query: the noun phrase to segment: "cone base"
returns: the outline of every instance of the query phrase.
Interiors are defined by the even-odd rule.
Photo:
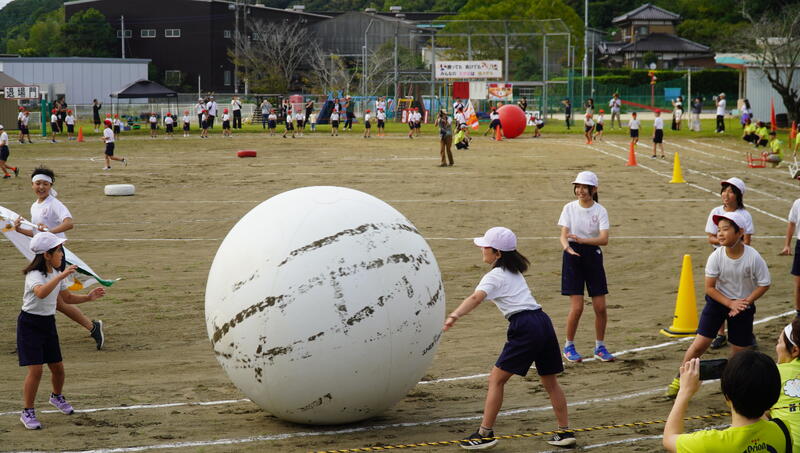
[[[666,336],[674,338],[685,337],[691,337],[696,335],[696,330],[690,331],[686,330],[678,329],[673,326],[667,329],[660,329],[659,333]]]
[[[669,183],[687,183],[687,181],[683,180],[670,180]]]

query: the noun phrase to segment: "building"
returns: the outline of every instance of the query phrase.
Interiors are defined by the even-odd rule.
[[[301,10],[286,10],[226,0],[138,0],[134,2],[115,0],[78,0],[65,2],[65,15],[67,20],[77,12],[92,8],[101,12],[117,32],[118,37],[124,44],[125,58],[148,58],[159,72],[161,77],[168,86],[202,91],[233,92],[244,91],[243,83],[234,88],[234,66],[227,52],[232,49],[237,22],[241,33],[245,35],[249,21],[299,21],[304,24],[310,25],[331,18],[325,15],[305,12]],[[120,57],[124,47],[120,43]]]
[[[48,94],[48,100],[52,101],[65,94],[68,104],[91,104],[94,99],[107,100],[111,93],[139,79],[147,79],[149,59],[84,58],[80,57],[52,58],[30,58],[0,57],[0,71],[19,81],[24,85],[39,85],[41,92]]]
[[[398,45],[405,47],[417,54],[420,50],[422,37],[413,21],[407,15],[399,14],[399,18],[393,14],[387,14],[372,12],[351,11],[342,13],[332,13],[333,18],[313,24],[310,28],[318,38],[322,47],[325,52],[342,56],[362,56],[365,44],[370,52],[374,52],[388,41],[394,42],[394,38],[398,35]]]
[[[646,54],[654,54],[658,60],[656,64],[659,69],[671,69],[691,67],[715,67],[714,54],[710,47],[677,36],[675,27],[681,20],[679,15],[648,3],[613,19],[612,24],[620,30],[613,36],[614,41],[600,43],[598,47],[599,61],[610,67],[621,67],[642,68],[646,67],[643,60]]]

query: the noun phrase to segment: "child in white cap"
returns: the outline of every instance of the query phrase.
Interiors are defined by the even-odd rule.
[[[616,358],[607,350],[604,340],[607,321],[606,301],[607,285],[600,246],[608,245],[609,231],[609,220],[607,210],[597,202],[598,177],[592,171],[582,171],[573,182],[573,191],[577,199],[565,205],[557,224],[561,227],[560,242],[563,250],[562,261],[562,294],[570,297],[570,309],[567,320],[565,345],[563,351],[564,358],[572,362],[581,362],[583,358],[577,351],[574,342],[579,321],[583,311],[584,286],[591,298],[595,314],[595,327],[596,339],[594,351],[594,357],[602,361],[612,361]]]
[[[706,303],[700,317],[696,336],[684,355],[681,365],[692,359],[701,357],[709,347],[723,322],[727,320],[729,342],[732,348],[732,355],[753,345],[753,322],[755,311],[754,303],[768,290],[771,283],[770,273],[764,260],[756,250],[743,242],[745,221],[742,215],[735,211],[713,216],[713,220],[719,229],[717,235],[720,247],[711,253],[707,261],[705,271],[705,297]],[[668,387],[666,395],[674,398],[680,389],[680,380],[677,376]]]
[[[708,217],[705,230],[708,236],[708,242],[715,248],[719,247],[719,241],[717,237],[718,229],[713,220],[714,215],[721,215],[727,212],[736,212],[740,214],[744,223],[742,227],[744,231],[743,243],[750,246],[752,234],[754,234],[754,226],[751,214],[747,211],[743,202],[743,198],[746,188],[745,183],[737,177],[733,177],[722,181],[720,194],[723,204],[712,209]],[[717,335],[712,342],[710,348],[713,349],[719,349],[727,345],[727,338],[725,334],[724,322]]]
[[[552,445],[567,447],[575,446],[576,441],[573,432],[568,432],[568,413],[566,399],[557,379],[557,374],[563,372],[563,366],[559,353],[558,341],[551,320],[534,298],[523,276],[530,263],[517,249],[517,239],[512,231],[503,227],[495,227],[488,230],[483,237],[473,239],[474,243],[481,248],[483,262],[493,267],[481,280],[472,295],[466,298],[445,320],[443,330],[448,330],[462,317],[469,313],[485,300],[492,300],[504,316],[509,321],[507,341],[489,377],[489,386],[482,421],[479,430],[460,442],[461,447],[467,449],[483,449],[492,447],[498,442],[494,436],[493,427],[502,404],[505,383],[515,374],[525,376],[534,362],[543,386],[547,392],[559,425],[558,432],[547,441]]]
[[[58,297],[68,304],[76,304],[95,300],[106,295],[103,287],[95,288],[86,295],[75,295],[68,290],[65,280],[76,271],[77,266],[72,265],[59,272],[57,268],[61,265],[64,256],[63,243],[67,240],[48,232],[42,232],[33,237],[30,243],[30,250],[37,255],[22,272],[26,275],[22,309],[17,320],[17,345],[19,364],[28,368],[23,387],[23,408],[20,419],[24,426],[29,429],[39,429],[43,427],[35,415],[34,402],[43,371],[43,364],[47,363],[51,372],[53,389],[49,399],[50,404],[66,415],[71,415],[74,411],[62,394],[65,376],[55,321],[56,303]]]

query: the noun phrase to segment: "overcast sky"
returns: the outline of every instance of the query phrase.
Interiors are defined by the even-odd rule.
[[[13,0],[0,0],[0,8],[4,7],[4,6],[12,1]]]

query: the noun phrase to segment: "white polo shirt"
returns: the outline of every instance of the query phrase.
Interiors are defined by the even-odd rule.
[[[744,245],[744,254],[736,260],[727,256],[725,247],[717,248],[708,258],[705,270],[706,277],[717,278],[715,288],[725,296],[731,299],[742,299],[750,295],[757,286],[768,286],[772,283],[769,271],[764,260],[754,248]]]
[[[659,117],[656,117],[654,120],[654,128],[657,130],[663,130],[664,126],[664,123],[663,118]]]
[[[112,129],[110,128],[105,128],[103,132],[104,139],[105,143],[114,143],[114,133]]]
[[[726,112],[725,113],[726,105],[726,100],[724,99],[720,99],[717,104],[716,115],[720,116],[724,116]]]
[[[71,213],[61,201],[51,195],[40,203],[38,200],[33,203],[30,210],[31,214],[31,221],[35,224],[44,224],[49,229],[53,229],[62,223],[67,218],[72,218]],[[67,238],[64,232],[52,233],[61,238]],[[34,234],[38,231],[34,229]]]
[[[609,230],[610,225],[607,211],[603,206],[596,202],[589,208],[582,208],[578,199],[565,205],[559,218],[558,225],[562,227],[567,227],[570,233],[575,235],[580,238],[595,238],[599,236],[601,230]]]
[[[55,315],[57,299],[59,292],[67,289],[66,279],[60,281],[50,293],[44,298],[38,298],[33,291],[35,287],[43,285],[57,276],[58,271],[54,270],[46,275],[36,269],[26,274],[24,287],[22,311],[31,314],[42,316],[50,316]]]
[[[629,128],[633,130],[638,130],[640,126],[640,120],[636,119],[631,119],[628,124]]]
[[[513,314],[527,310],[536,310],[541,308],[533,296],[522,274],[509,272],[500,267],[496,267],[486,274],[485,274],[475,289],[486,293],[486,298],[493,301],[506,319],[510,318]]]

